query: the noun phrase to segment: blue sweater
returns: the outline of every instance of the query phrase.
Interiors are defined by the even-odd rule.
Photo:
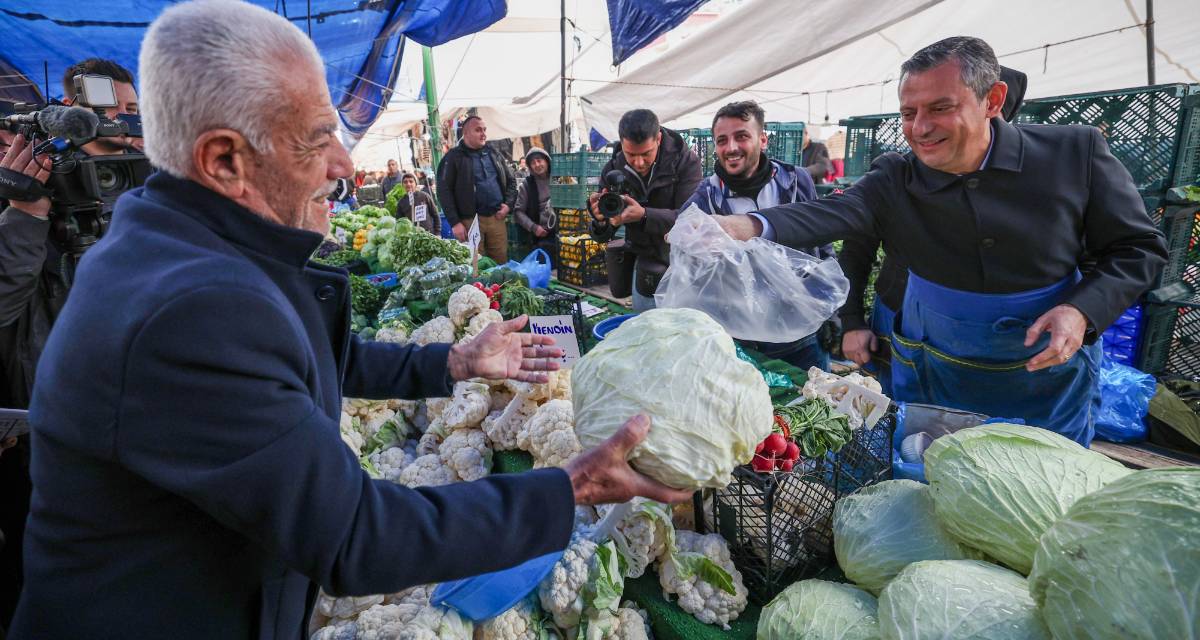
[[[566,547],[573,520],[573,495],[568,476],[558,468],[418,490],[368,478],[338,435],[341,395],[371,398],[444,396],[450,392],[446,344],[421,348],[359,341],[349,333],[349,287],[344,271],[307,262],[322,238],[317,234],[273,224],[194,183],[159,174],[119,200],[110,231],[82,260],[75,286],[45,348],[31,406],[33,499],[24,552],[26,582],[10,638],[303,638],[318,586],[338,595],[381,593],[496,570]]]

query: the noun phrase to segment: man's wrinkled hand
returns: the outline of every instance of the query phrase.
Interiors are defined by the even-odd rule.
[[[547,372],[558,370],[563,351],[554,345],[553,337],[519,332],[528,321],[528,317],[523,315],[511,320],[490,325],[470,341],[455,345],[451,348],[448,364],[452,378],[462,380],[473,378],[500,379],[512,379],[526,382],[543,383],[549,380]]]
[[[1067,363],[1081,347],[1088,327],[1088,320],[1077,308],[1068,304],[1062,304],[1053,308],[1038,318],[1028,330],[1024,345],[1031,348],[1043,332],[1049,332],[1051,337],[1048,347],[1031,358],[1025,367],[1030,372]]]
[[[625,502],[638,496],[665,503],[683,502],[691,497],[692,492],[670,488],[634,470],[627,461],[633,449],[644,440],[650,429],[650,419],[642,414],[630,419],[612,436],[598,446],[583,453],[568,463],[565,468],[571,479],[576,504],[587,505]]]
[[[741,214],[727,215],[714,216],[715,220],[730,237],[740,241],[746,241],[762,235],[762,222],[753,216]]]
[[[35,157],[32,151],[33,145],[29,144],[23,135],[17,135],[0,163],[0,168],[8,169],[31,177],[44,185],[49,177],[52,164],[50,158],[44,155]],[[9,201],[10,206],[27,214],[40,218],[46,218],[49,214],[52,202],[46,196],[34,201]]]
[[[872,331],[867,329],[856,329],[844,333],[842,340],[842,350],[844,355],[860,366],[864,366],[871,360],[872,354],[878,350],[878,339]]]

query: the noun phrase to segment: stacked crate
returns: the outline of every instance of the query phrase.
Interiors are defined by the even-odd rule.
[[[605,245],[592,239],[589,232],[587,202],[589,194],[599,191],[603,167],[611,157],[610,153],[577,152],[552,155],[551,170],[550,199],[557,216],[556,232],[558,236],[557,277],[561,282],[582,287],[598,286],[608,282],[604,253]]]

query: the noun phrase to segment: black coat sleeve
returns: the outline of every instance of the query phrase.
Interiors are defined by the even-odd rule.
[[[869,328],[869,321],[866,317],[864,295],[871,271],[881,242],[876,237],[855,235],[846,238],[838,257],[838,262],[849,282],[849,290],[846,303],[838,312],[844,331],[848,331]]]
[[[116,425],[115,457],[130,471],[196,505],[226,527],[241,533],[335,595],[392,593],[410,586],[440,582],[507,567],[566,547],[573,522],[574,495],[568,475],[559,468],[500,475],[473,482],[415,489],[369,477],[340,438],[338,424],[311,397],[308,367],[299,343],[306,338],[274,303],[255,291],[202,288],[168,303],[151,317],[131,342]],[[445,375],[439,367],[420,363],[424,349],[394,368],[422,378],[419,387]],[[365,352],[356,344],[355,368],[383,366],[388,352]],[[371,390],[365,382],[354,383],[361,390]]]
[[[646,208],[646,216],[642,222],[646,233],[660,238],[670,232],[681,208],[692,197],[703,178],[702,171],[702,165],[696,153],[692,149],[687,149],[678,169],[677,178],[673,186],[671,207],[667,208]]]
[[[1099,130],[1092,129],[1088,203],[1084,213],[1085,245],[1097,263],[1072,290],[1064,301],[1082,311],[1097,335],[1106,330],[1118,316],[1155,283],[1167,257],[1164,238],[1146,213],[1144,204],[1127,170],[1111,153]]]
[[[887,154],[875,160],[870,171],[844,192],[813,200],[782,205],[758,212],[770,222],[777,243],[800,250],[856,235],[882,237],[879,231],[880,225],[876,212],[887,210],[879,204],[886,201],[886,195],[892,187],[888,171],[890,164],[904,161],[897,154]]]
[[[443,210],[451,226],[455,225],[460,223],[460,213],[456,200],[456,191],[455,187],[458,176],[457,167],[457,157],[452,150],[443,157],[437,169],[437,183],[439,188],[440,200]]]
[[[0,327],[10,325],[18,320],[37,290],[37,284],[45,261],[50,223],[48,219],[40,219],[9,206],[0,215]]]

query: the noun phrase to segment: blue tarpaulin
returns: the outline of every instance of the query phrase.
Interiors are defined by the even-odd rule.
[[[706,0],[607,0],[613,52],[613,66],[618,65],[655,39],[683,22]]]
[[[431,47],[483,29],[505,16],[507,9],[505,0],[273,0],[255,0],[256,4],[282,15],[307,32],[311,23],[311,35],[323,58],[329,90],[347,131],[361,136],[386,106],[387,95],[399,69],[406,38]],[[37,100],[33,87],[56,98],[61,98],[61,76],[70,65],[92,56],[114,60],[137,75],[137,57],[143,35],[153,19],[173,1],[113,0],[106,2],[83,2],[75,0],[4,0],[0,8],[0,99]],[[44,66],[48,71],[48,88],[44,79]]]

